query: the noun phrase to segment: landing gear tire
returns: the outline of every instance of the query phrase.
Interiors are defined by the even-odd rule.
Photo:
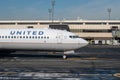
[[[67,56],[65,55],[63,55],[63,59],[67,59]]]

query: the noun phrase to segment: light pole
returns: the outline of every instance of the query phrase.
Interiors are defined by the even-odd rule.
[[[111,8],[109,8],[107,9],[109,16],[108,18],[110,21],[111,17]]]
[[[52,9],[51,8],[52,13],[51,17],[52,19],[52,24],[54,21],[54,12],[55,0],[53,0],[51,1]]]
[[[51,17],[52,9],[48,9],[49,15],[49,20],[51,20]]]

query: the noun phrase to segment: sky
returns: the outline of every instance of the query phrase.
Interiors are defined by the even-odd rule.
[[[54,19],[59,20],[65,20],[63,19],[70,20],[80,19],[91,20],[91,19],[94,20],[98,19],[103,20],[108,19],[108,13],[107,9],[110,8],[111,8],[111,19],[120,19],[120,0],[55,0],[54,18]],[[51,0],[0,0],[0,20],[48,20],[49,18],[49,13],[48,9],[52,8],[51,7]]]

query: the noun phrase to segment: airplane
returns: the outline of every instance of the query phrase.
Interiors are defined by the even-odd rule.
[[[50,29],[0,29],[0,51],[5,53],[2,54],[8,53],[7,54],[12,52],[13,51],[21,50],[22,51],[30,51],[28,50],[33,51],[50,51],[59,52],[63,52],[63,58],[66,59],[66,54],[70,54],[71,50],[74,54],[74,50],[85,46],[89,43],[87,41],[81,38],[75,34],[64,30]]]

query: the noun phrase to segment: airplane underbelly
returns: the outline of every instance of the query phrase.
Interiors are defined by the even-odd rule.
[[[6,43],[2,44],[2,49],[13,49],[20,50],[18,49],[23,50],[51,50],[60,51],[73,50],[77,48],[78,46],[75,44],[61,43],[62,44],[58,43]],[[73,47],[73,45],[74,45],[74,46]]]

